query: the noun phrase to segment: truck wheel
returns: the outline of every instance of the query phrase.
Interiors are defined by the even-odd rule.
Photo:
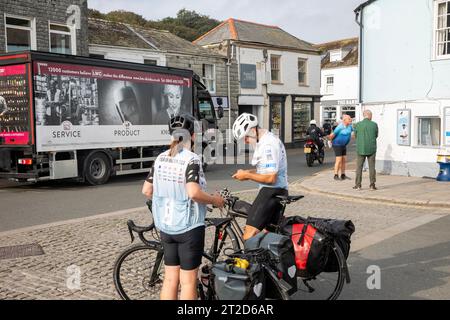
[[[84,164],[84,177],[87,183],[91,185],[100,185],[106,183],[109,179],[111,171],[110,159],[102,152],[97,152],[92,154],[91,154],[85,159]]]

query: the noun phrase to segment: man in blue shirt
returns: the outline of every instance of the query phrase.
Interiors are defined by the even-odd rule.
[[[343,115],[342,123],[338,125],[334,131],[329,137],[332,141],[332,145],[335,153],[336,158],[334,172],[334,180],[340,180],[350,179],[345,175],[346,163],[346,156],[347,152],[346,147],[350,141],[352,136],[353,129],[352,124],[352,118],[348,115]],[[339,172],[341,173],[340,178],[339,177]]]

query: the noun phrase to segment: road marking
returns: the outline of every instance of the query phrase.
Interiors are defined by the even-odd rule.
[[[351,252],[356,252],[371,246],[388,239],[400,234],[411,230],[446,216],[446,215],[427,214],[411,220],[393,226],[385,229],[374,232],[368,235],[358,239],[352,241],[352,245]]]

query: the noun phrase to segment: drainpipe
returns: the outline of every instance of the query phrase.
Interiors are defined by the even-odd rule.
[[[227,91],[228,99],[228,142],[231,142],[231,110],[232,112],[231,103],[231,92],[230,75],[230,71],[231,63],[233,56],[234,52],[234,48],[230,41],[228,39],[228,45],[230,48],[230,54],[228,55],[228,59],[226,64],[227,68],[227,87],[228,93]]]
[[[362,65],[363,57],[363,23],[362,25],[363,17],[363,8],[359,8],[355,10],[355,21],[358,25],[360,30],[359,39],[359,79],[358,83],[359,87],[359,109],[360,111],[359,120],[361,120],[362,116],[361,117],[362,107],[362,87],[363,79],[362,81],[363,71],[363,63]]]

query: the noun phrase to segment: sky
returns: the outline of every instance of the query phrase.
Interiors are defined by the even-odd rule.
[[[358,27],[355,21],[354,9],[366,0],[233,0],[110,0],[88,0],[88,7],[104,13],[115,10],[125,10],[135,12],[150,20],[158,20],[169,16],[174,17],[180,9],[194,10],[198,13],[207,15],[218,20],[224,20],[232,18],[279,26],[282,29],[303,40],[316,44],[358,36]]]

